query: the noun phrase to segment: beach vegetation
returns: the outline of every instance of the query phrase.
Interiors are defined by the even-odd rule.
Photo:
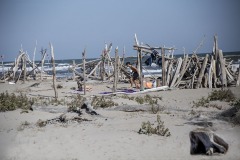
[[[0,111],[3,112],[8,111],[12,111],[18,109],[22,109],[27,110],[31,109],[31,108],[34,103],[34,99],[30,98],[28,98],[25,94],[21,93],[19,95],[15,95],[15,93],[11,93],[10,95],[7,91],[0,94]]]
[[[68,108],[68,111],[71,112],[79,112],[79,109],[77,108],[81,108],[84,103],[86,100],[86,98],[78,94],[77,96],[72,96],[71,99],[72,97],[72,101],[67,104]]]
[[[213,101],[217,101],[217,100],[221,101],[230,102],[230,106],[231,105],[236,102],[236,99],[234,95],[231,90],[227,89],[227,90],[222,89],[220,90],[215,90],[211,92],[208,96],[207,98],[203,97],[197,101],[193,101],[193,107],[203,107],[210,108],[208,107],[216,108],[220,110],[222,109],[222,106],[220,106],[216,104],[212,104],[209,102]]]
[[[109,99],[105,98],[107,97],[102,96],[98,97],[100,96],[94,96],[92,100],[91,105],[92,105],[94,109],[101,108],[108,108],[114,106],[118,106],[118,103],[115,103],[111,98]]]
[[[224,90],[226,89],[223,89],[219,90],[215,90],[208,95],[209,100],[212,101],[218,100],[227,102],[231,102],[235,100],[235,97],[233,93],[230,89]]]
[[[151,124],[150,121],[144,122],[142,122],[142,125],[138,132],[140,134],[144,134],[149,135],[156,134],[156,135],[169,137],[171,134],[168,128],[165,128],[164,121],[162,121],[160,115],[157,115],[157,119],[156,124]]]

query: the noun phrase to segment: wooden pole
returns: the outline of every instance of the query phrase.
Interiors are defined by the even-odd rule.
[[[162,86],[165,86],[166,84],[166,74],[165,61],[165,50],[162,46],[161,50],[162,58]]]
[[[53,73],[53,87],[55,95],[55,100],[59,99],[58,98],[58,94],[56,86],[56,72],[55,67],[54,52],[53,47],[51,43],[50,44],[51,58]]]
[[[76,65],[75,60],[73,60],[73,74],[72,72],[73,76],[73,80],[75,80],[75,74],[74,69],[75,71]]]
[[[26,61],[27,63],[26,59],[26,55],[22,57],[23,59],[23,83],[25,83],[26,79]]]
[[[142,64],[142,53],[141,49],[138,50],[139,58],[139,63],[138,61],[140,69],[139,71],[140,85],[140,90],[143,91],[144,89],[143,80],[142,67],[143,69]]]
[[[41,67],[41,72],[40,76],[41,82],[43,80],[42,75],[43,71],[43,67],[45,59],[46,53],[46,48],[44,51],[42,48],[41,52],[42,54]]]
[[[5,56],[1,55],[2,67],[2,71],[4,82],[5,80],[5,74],[3,61],[4,57]]]
[[[114,76],[113,91],[114,92],[116,92],[117,88],[118,73],[118,66],[117,68],[118,64],[116,63],[118,63],[117,59],[118,60],[117,56],[118,58],[118,46],[115,50],[115,57],[114,72],[115,73]]]
[[[36,44],[34,50],[33,56],[33,60],[32,65],[33,63],[33,77],[36,77],[36,72],[34,68],[35,68],[35,57],[36,51],[37,41],[36,39]]]
[[[84,81],[83,79],[84,91],[84,95],[86,95],[86,78],[85,71],[86,73],[85,68],[85,56],[86,50],[85,48],[83,53],[82,53],[83,67],[83,75]]]

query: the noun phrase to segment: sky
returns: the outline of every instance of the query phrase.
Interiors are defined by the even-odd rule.
[[[114,56],[114,49],[118,47],[121,56],[125,45],[126,51],[125,56],[136,56],[136,52],[133,48],[134,40],[134,35],[136,32],[139,42],[153,46],[163,46],[176,48],[175,54],[183,54],[183,46],[187,53],[191,53],[196,49],[200,42],[204,39],[203,46],[197,51],[200,53],[211,53],[213,45],[213,35],[218,34],[219,47],[223,52],[240,51],[240,0],[0,0],[0,55],[4,55],[4,60],[9,61],[14,60],[17,56],[21,47],[32,57],[36,44],[36,58],[40,60],[40,49],[47,49],[48,54],[50,53],[49,44],[51,42],[54,48],[55,59],[80,59],[84,48],[86,48],[86,58],[99,58],[106,43],[113,43],[113,49],[110,56]]]

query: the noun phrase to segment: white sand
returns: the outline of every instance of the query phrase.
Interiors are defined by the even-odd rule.
[[[179,159],[183,160],[190,159],[194,159],[198,160],[203,159],[231,159],[233,160],[240,159],[240,127],[221,120],[211,119],[215,114],[222,112],[215,108],[192,108],[192,102],[201,98],[202,96],[207,97],[212,90],[210,89],[196,89],[194,90],[176,90],[147,93],[153,96],[162,97],[162,101],[157,101],[164,109],[160,113],[161,119],[165,122],[165,126],[170,129],[171,137],[165,137],[154,135],[149,136],[145,135],[141,135],[137,133],[141,126],[141,123],[145,121],[155,122],[157,115],[149,112],[123,112],[124,107],[149,109],[151,106],[144,105],[140,106],[134,101],[124,99],[119,96],[113,96],[113,100],[119,104],[119,106],[106,109],[96,109],[100,116],[87,116],[92,121],[87,121],[80,123],[71,123],[67,125],[55,124],[50,124],[45,127],[40,128],[34,125],[39,119],[46,120],[59,116],[62,112],[52,113],[40,109],[21,114],[21,109],[13,111],[0,113],[0,160],[8,159],[25,160],[49,160],[81,160],[104,159],[122,160],[135,159],[139,160],[164,159]],[[193,116],[190,113],[192,109],[213,123],[212,129],[229,144],[229,151],[224,155],[204,156],[206,155],[190,155],[190,147],[189,132],[199,126],[187,124]],[[51,88],[51,81],[43,82],[37,87],[29,87],[33,82],[28,82],[25,84],[20,84],[12,85],[0,83],[0,93],[5,91],[12,92],[21,91],[29,96],[43,96],[50,97],[55,94]],[[90,97],[104,91],[112,91],[107,87],[112,87],[112,84],[104,83],[92,83],[93,91],[87,93],[86,97]],[[71,87],[77,87],[76,82],[67,82],[63,81],[57,83],[63,85],[63,89],[59,89],[59,96],[66,99],[73,94],[69,93]],[[237,97],[240,97],[240,87],[236,88],[230,88]],[[220,105],[225,109],[231,107],[225,102],[214,102]],[[21,129],[21,124],[26,121],[29,122],[29,126]],[[120,84],[119,87],[128,87],[130,84]]]

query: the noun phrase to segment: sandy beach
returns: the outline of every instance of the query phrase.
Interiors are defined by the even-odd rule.
[[[129,97],[144,96],[147,94],[153,97],[162,97],[157,101],[160,108],[157,114],[151,113],[151,105],[147,104],[140,104],[133,100],[128,99],[121,94],[105,96],[119,105],[107,108],[97,108],[95,111],[100,115],[90,115],[85,113],[81,116],[89,120],[80,123],[74,122],[66,124],[62,124],[58,123],[48,124],[44,127],[38,127],[36,124],[39,119],[44,120],[55,118],[67,112],[67,105],[61,105],[57,106],[53,105],[33,105],[33,111],[28,111],[28,113],[23,113],[21,109],[13,110],[15,111],[0,112],[0,159],[5,160],[89,160],[97,159],[102,160],[134,160],[177,159],[182,160],[191,159],[196,160],[209,159],[214,160],[224,159],[235,160],[240,159],[240,126],[228,122],[220,119],[215,119],[216,115],[231,107],[227,102],[218,101],[210,102],[222,107],[220,109],[212,107],[207,108],[203,107],[193,107],[193,101],[196,101],[212,92],[212,89],[202,88],[198,89],[176,89],[138,94],[126,95]],[[229,151],[225,154],[219,154],[210,156],[202,155],[190,155],[190,145],[189,132],[199,127],[190,122],[198,121],[200,118],[213,124],[207,127],[212,130],[229,144]],[[0,93],[7,91],[10,93],[17,93],[21,92],[27,95],[27,97],[39,97],[50,98],[54,96],[51,81],[46,80],[42,82],[39,81],[39,85],[31,87],[37,81],[29,81],[24,84],[21,81],[16,84],[0,83]],[[94,81],[87,81],[89,87],[90,85],[93,91],[88,91],[86,95],[82,95],[84,92],[74,92],[72,87],[77,87],[77,83],[73,81],[60,80],[56,82],[63,87],[58,90],[59,99],[66,101],[70,100],[70,97],[79,94],[87,98],[88,102],[92,100],[94,96],[102,96],[101,92],[110,92],[113,84]],[[161,119],[170,132],[172,136],[147,135],[138,133],[142,123],[148,121],[151,123],[156,123],[157,115],[160,115]],[[240,97],[240,87],[231,87],[230,90],[234,93],[235,97]],[[118,88],[128,88],[130,84],[126,83],[119,83]],[[69,113],[68,114],[74,115],[77,113]]]

